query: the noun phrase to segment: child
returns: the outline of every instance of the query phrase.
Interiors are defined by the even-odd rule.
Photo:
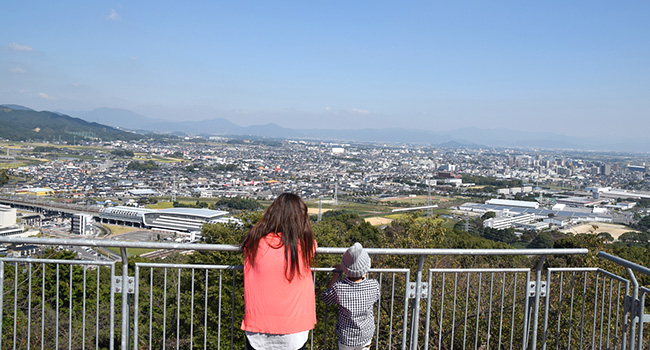
[[[328,305],[339,304],[339,312],[336,327],[336,333],[338,337],[338,350],[361,350],[369,349],[371,341],[375,331],[375,327],[373,311],[373,305],[379,300],[380,292],[379,284],[376,280],[365,278],[371,266],[370,257],[361,244],[357,242],[344,253],[341,264],[336,266],[331,280],[328,284],[326,290],[322,293],[321,298]],[[341,270],[348,276],[339,280]]]

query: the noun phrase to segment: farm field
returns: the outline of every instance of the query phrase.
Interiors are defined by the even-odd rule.
[[[365,221],[369,222],[372,226],[385,225],[389,224],[394,220],[389,218],[383,217],[368,217],[370,218],[365,218]]]

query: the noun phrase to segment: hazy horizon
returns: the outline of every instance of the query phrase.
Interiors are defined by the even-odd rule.
[[[242,126],[272,123],[291,129],[384,128],[398,127],[440,131],[468,127],[548,132],[582,137],[598,135],[641,137],[650,126],[650,34],[650,3],[641,1],[618,3],[603,1],[572,3],[552,1],[542,3],[424,2],[401,3],[388,1],[326,2],[199,2],[190,4],[173,2],[103,3],[77,1],[53,3],[40,0],[32,3],[12,2],[4,5],[0,18],[0,103],[21,105],[38,110],[63,111],[90,111],[101,107],[126,109],[150,118],[168,120],[200,120],[223,118]]]

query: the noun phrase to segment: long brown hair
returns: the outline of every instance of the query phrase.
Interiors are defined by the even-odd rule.
[[[254,265],[260,239],[271,233],[281,233],[282,246],[284,246],[285,274],[286,279],[291,281],[296,273],[301,274],[300,267],[300,258],[306,267],[311,266],[315,251],[314,237],[306,205],[298,195],[290,193],[283,193],[275,199],[273,203],[266,209],[261,220],[252,228],[244,238],[242,245],[247,260]]]

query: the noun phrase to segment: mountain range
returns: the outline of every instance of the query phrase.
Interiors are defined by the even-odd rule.
[[[443,131],[436,131],[420,129],[394,128],[332,129],[293,129],[282,127],[273,123],[262,125],[240,126],[224,118],[217,118],[198,121],[172,121],[150,118],[126,109],[106,108],[100,108],[90,111],[66,111],[67,114],[91,124],[108,126],[117,131],[126,130],[142,133],[159,133],[181,135],[194,135],[251,136],[269,138],[287,138],[310,139],[338,142],[356,142],[404,143],[472,147],[509,147],[582,150],[646,152],[650,151],[650,140],[604,140],[597,138],[574,137],[548,132],[537,132],[519,131],[502,128],[488,129],[469,127]],[[26,107],[14,105],[0,105],[2,107],[24,112],[51,113],[63,116],[66,114],[50,112],[37,112]]]
[[[80,141],[84,139],[118,140],[134,140],[144,137],[140,135],[104,125],[75,118],[60,113],[45,111],[36,111],[26,107],[15,105],[0,105],[0,138],[17,141],[34,140],[54,140],[70,142]]]

